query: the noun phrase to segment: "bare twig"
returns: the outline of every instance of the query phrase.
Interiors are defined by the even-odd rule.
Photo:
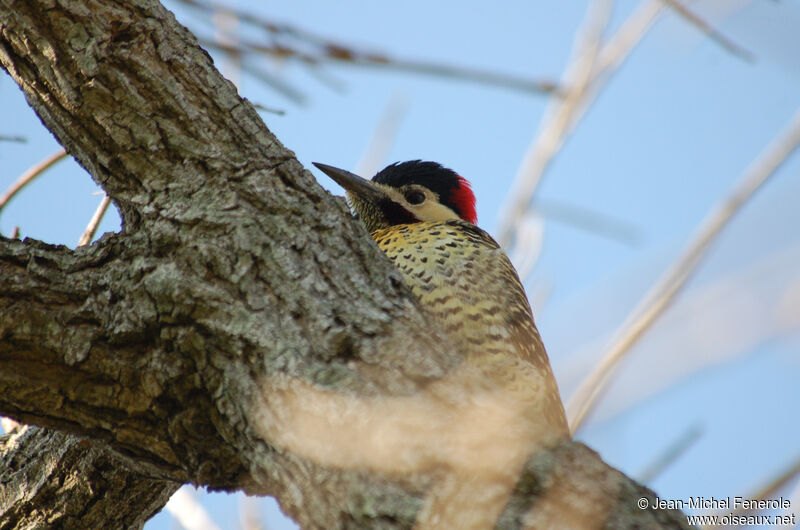
[[[10,236],[10,239],[18,239],[20,235],[20,227],[18,226],[14,226]]]
[[[800,142],[800,110],[798,110],[785,130],[781,132],[743,174],[733,192],[707,216],[681,256],[646,295],[615,334],[616,338],[594,370],[581,384],[570,399],[567,409],[570,427],[573,433],[579,428],[603,392],[611,374],[622,358],[671,303],[694,271],[716,237],[747,200],[758,190],[796,148]]]
[[[688,429],[674,442],[670,444],[665,451],[640,474],[638,481],[644,484],[648,484],[672,464],[692,446],[699,440],[703,433],[703,428],[695,424]]]
[[[717,30],[709,23],[693,12],[687,7],[676,0],[661,0],[692,25],[697,28],[712,40],[729,52],[736,56],[749,62],[755,61],[755,57],[753,53],[734,42]]]
[[[521,219],[516,229],[517,238],[516,243],[510,253],[509,257],[517,270],[519,277],[523,279],[527,278],[537,263],[543,246],[545,229],[545,224],[542,215],[534,210],[527,212],[525,216]]]
[[[238,55],[243,58],[240,66],[243,71],[269,86],[274,90],[291,101],[299,105],[305,104],[307,99],[305,94],[299,89],[260,66],[255,65],[252,61],[246,60],[244,57],[247,51],[241,48],[242,44],[240,41],[236,45],[226,44],[213,40],[212,39],[199,39],[201,45],[207,48],[219,50],[229,56]]]
[[[630,223],[601,212],[563,202],[538,198],[535,202],[535,208],[549,220],[560,222],[578,228],[587,232],[596,234],[632,246],[638,245],[642,239],[642,232]]]
[[[776,493],[778,489],[782,487],[800,474],[800,459],[798,459],[759,489],[745,498],[757,500],[768,498]]]
[[[385,55],[373,54],[348,57],[334,53],[326,55],[325,59],[354,65],[402,71],[410,73],[422,74],[471,82],[475,82],[526,92],[561,95],[556,83],[549,80],[539,80],[484,70],[421,61],[397,59]]]
[[[502,73],[423,61],[403,60],[372,52],[361,52],[338,45],[329,47],[312,54],[288,47],[241,42],[235,48],[212,41],[200,39],[203,46],[216,48],[226,52],[256,55],[264,54],[284,59],[293,59],[313,66],[323,62],[331,62],[401,71],[418,74],[423,74],[491,85],[520,91],[549,94],[561,94],[553,81],[530,79]]]
[[[651,0],[642,4],[625,22],[613,37],[599,49],[597,40],[586,49],[574,55],[565,75],[567,96],[560,100],[553,100],[537,135],[526,152],[514,182],[511,187],[506,204],[501,210],[498,233],[498,240],[502,246],[508,247],[513,243],[515,227],[528,208],[544,173],[550,162],[612,74],[619,68],[663,8],[663,4],[658,0]],[[584,32],[594,32],[598,40],[601,35],[592,22]],[[579,45],[587,39],[581,36],[576,41],[576,48],[581,49]]]
[[[788,517],[791,518],[800,512],[797,507],[800,505],[800,482],[795,482],[794,487],[788,496],[788,506],[781,511],[784,518]],[[800,470],[797,470],[791,477],[792,479],[796,478]]]
[[[772,497],[778,490],[800,474],[800,457],[797,460],[759,489],[743,498],[754,500],[762,500]],[[731,511],[727,510],[719,514],[741,515],[751,511],[741,507]],[[701,527],[705,530],[712,530],[720,526],[705,525]],[[789,506],[795,506],[792,502]]]
[[[277,115],[282,116],[286,114],[286,110],[266,106],[261,104],[257,103],[251,101],[251,103],[256,110],[259,111],[266,112]]]
[[[385,164],[390,149],[397,135],[398,130],[407,109],[406,101],[395,94],[390,100],[384,110],[365,150],[355,169],[356,174],[369,178],[380,170]]]
[[[261,498],[242,495],[240,499],[239,510],[240,526],[241,530],[266,530],[266,526],[263,521],[261,515]]]
[[[20,136],[19,136],[0,135],[0,141],[13,142],[21,143],[25,143],[27,142],[27,138]]]
[[[641,405],[644,400],[665,390],[679,380],[759,351],[759,347],[778,337],[800,331],[800,272],[796,265],[800,260],[800,240],[759,256],[755,256],[752,263],[745,264],[685,292],[647,337],[646,354],[626,359],[624,380],[620,367],[620,378],[609,391],[601,409],[597,409],[597,421],[610,422],[625,411]],[[570,348],[575,352],[561,363],[558,369],[564,384],[580,383],[597,361],[598,346],[593,341]],[[728,240],[735,239],[732,244],[744,249],[748,241],[738,239],[739,234],[750,231],[741,227],[738,231],[728,235]],[[753,217],[771,207],[763,203],[753,206]],[[762,230],[769,232],[778,228],[775,224],[756,222]],[[752,216],[749,221],[740,222],[752,227],[755,221]]]
[[[104,194],[104,196],[81,237],[79,238],[78,246],[88,245],[94,237],[95,233],[111,202],[110,196]]]
[[[605,83],[610,75],[617,71],[654,23],[666,6],[659,0],[647,0],[642,2],[632,14],[627,18],[614,35],[603,47],[598,58],[598,70],[597,74],[598,80],[602,80],[601,85]]]
[[[512,191],[510,208],[514,217],[514,245],[509,251],[523,281],[534,267],[540,254],[543,242],[544,228],[541,216],[528,212],[530,198],[550,160],[560,148],[567,133],[573,124],[572,115],[581,102],[591,81],[603,35],[608,24],[613,7],[613,0],[596,0],[589,5],[584,23],[576,35],[573,47],[573,55],[562,78],[562,84],[566,89],[565,98],[552,98],[539,133],[523,160],[514,187],[519,189]],[[506,231],[501,223],[500,245],[510,246],[511,236],[503,240]],[[527,199],[516,200],[517,193],[528,193]]]
[[[221,530],[213,521],[207,511],[189,490],[190,486],[185,485],[174,493],[164,508],[171,513],[182,527],[187,530]]]
[[[615,34],[603,47],[598,56],[595,77],[588,91],[584,102],[577,110],[574,120],[573,128],[583,118],[584,114],[601,92],[613,75],[624,63],[665,8],[663,3],[658,0],[646,0],[628,17]]]
[[[236,31],[239,21],[238,17],[227,10],[213,13],[211,20],[215,28],[215,40],[225,46],[235,48],[238,38],[236,35]],[[227,59],[221,66],[221,70],[224,76],[230,80],[235,85],[239,88],[242,68],[242,56],[238,53],[227,54]]]
[[[199,0],[178,0],[184,4],[209,13],[229,13],[235,16],[241,23],[255,27],[266,32],[269,36],[269,43],[239,42],[232,45],[215,42],[211,40],[202,41],[204,46],[215,47],[230,54],[245,55],[267,55],[282,59],[293,59],[313,66],[323,62],[335,62],[375,68],[382,68],[488,84],[516,90],[549,94],[558,92],[555,83],[547,80],[526,79],[521,77],[482,70],[458,67],[425,61],[397,59],[381,53],[360,49],[327,39],[312,33],[287,24],[275,22],[252,14],[246,11]]]
[[[251,60],[243,60],[241,64],[242,71],[247,73],[263,83],[267,85],[287,99],[298,105],[306,105],[308,97],[303,91],[262,66],[254,64]],[[215,47],[215,43],[208,46]],[[220,45],[216,47],[223,49]]]
[[[337,94],[344,95],[347,93],[348,85],[346,81],[324,67],[319,63],[307,63],[301,63],[306,67],[306,71],[313,77],[323,85],[324,85]]]
[[[2,416],[4,417],[0,417],[0,426],[2,426],[4,433],[8,434],[13,430],[20,426],[21,424],[15,420],[11,418]]]
[[[22,189],[33,180],[58,161],[66,157],[66,151],[61,149],[36,164],[24,172],[0,198],[0,211],[4,208],[9,201]]]

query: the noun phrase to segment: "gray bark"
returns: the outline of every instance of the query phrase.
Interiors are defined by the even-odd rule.
[[[452,371],[458,356],[410,295],[399,274],[337,200],[325,192],[268,130],[255,111],[218,72],[192,35],[159,4],[150,0],[25,1],[0,0],[0,64],[22,88],[29,104],[67,150],[111,196],[123,219],[123,231],[76,250],[32,241],[0,240],[0,414],[67,434],[31,428],[4,440],[0,528],[32,528],[56,521],[63,527],[90,527],[106,513],[109,527],[135,527],[157,510],[180,482],[276,496],[285,511],[307,528],[410,528],[442,469],[390,469],[350,456],[322,457],[286,433],[303,410],[303,388],[371,403],[377,398],[415,396]],[[504,512],[502,527],[520,527],[522,521],[552,521],[553,513],[567,513],[583,527],[683,527],[686,521],[678,512],[637,510],[636,499],[652,494],[609,467],[583,445],[565,440],[560,446],[535,453]],[[67,478],[78,476],[84,485],[70,488]]]
[[[0,437],[0,505],[3,509],[0,519],[0,528],[32,528],[66,529],[89,528],[118,529],[141,528],[150,517],[161,509],[180,484],[146,477],[140,471],[134,471],[122,460],[106,449],[103,444],[64,433],[31,426],[24,426],[11,434]]]

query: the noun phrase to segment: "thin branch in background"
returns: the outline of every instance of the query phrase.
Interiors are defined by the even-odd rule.
[[[516,268],[520,278],[527,278],[534,268],[537,263],[543,247],[545,231],[545,224],[543,216],[535,210],[529,210],[523,218],[521,219],[516,231],[517,237],[517,241],[510,253],[509,258]]]
[[[606,42],[598,57],[598,69],[592,97],[596,97],[598,90],[607,82],[609,77],[619,69],[652,26],[659,16],[665,9],[665,5],[659,0],[644,0],[636,9],[623,23],[612,37]]]
[[[7,434],[22,425],[22,424],[11,418],[2,416],[4,417],[0,417],[0,425],[3,429],[4,433]]]
[[[800,239],[755,257],[751,262],[720,274],[685,292],[647,337],[646,355],[631,356],[625,366],[626,376],[616,381],[601,409],[597,409],[597,420],[607,424],[624,413],[646,404],[646,400],[699,372],[713,370],[726,363],[758,355],[760,347],[800,330],[800,271],[797,266],[800,261]],[[725,247],[745,248],[754,242],[747,234],[780,229],[781,222],[761,220],[758,213],[770,210],[781,220],[780,213],[790,214],[790,208],[772,210],[763,200],[760,205],[752,205],[753,213],[728,235]],[[595,364],[598,347],[594,338],[570,348],[574,353],[560,363],[556,370],[567,385],[580,382]],[[726,252],[721,245],[717,252]]]
[[[303,106],[307,104],[308,98],[304,92],[273,73],[262,67],[254,64],[249,60],[242,62],[242,70],[268,86],[283,96],[297,105]]]
[[[222,11],[216,11],[212,14],[211,21],[215,29],[215,40],[225,46],[235,50],[238,39],[236,31],[239,22],[238,17],[227,9]],[[224,77],[230,80],[237,88],[240,86],[242,67],[242,58],[239,52],[226,54],[226,61],[223,62],[220,69]]]
[[[269,37],[269,43],[241,42],[227,46],[209,39],[200,41],[203,46],[218,48],[227,53],[237,53],[241,56],[269,56],[281,59],[291,59],[310,65],[316,65],[325,62],[342,63],[373,68],[382,68],[492,85],[522,91],[547,94],[558,93],[557,86],[553,81],[532,79],[489,71],[417,60],[402,60],[387,55],[342,44],[287,24],[279,23],[257,16],[249,12],[198,0],[177,0],[185,5],[210,13],[228,12],[236,16],[240,23],[263,30]]]
[[[479,83],[526,92],[560,95],[557,85],[550,81],[535,80],[517,76],[484,70],[412,60],[403,60],[375,53],[363,53],[337,46],[332,46],[323,50],[319,53],[310,54],[288,47],[241,42],[236,50],[206,39],[200,39],[203,46],[220,49],[229,53],[237,51],[243,54],[258,55],[267,55],[284,59],[293,59],[309,65],[317,65],[324,62],[341,63],[350,65],[385,69]]]
[[[623,63],[652,25],[667,4],[727,50],[749,60],[753,55],[718,33],[708,24],[685,7],[672,0],[649,0],[642,3],[627,19],[613,37],[604,44],[598,55],[592,76],[588,81],[580,100],[555,100],[556,111],[547,114],[539,133],[527,151],[510,191],[506,206],[501,209],[501,218],[499,222],[498,239],[501,245],[507,248],[513,244],[515,226],[529,206],[533,197],[550,162],[607,82]],[[572,62],[580,59],[579,54]],[[572,64],[567,69],[575,68]]]
[[[711,244],[731,219],[781,165],[797,147],[800,142],[800,108],[795,114],[786,129],[777,136],[743,174],[731,194],[716,207],[705,219],[680,257],[646,295],[618,330],[613,341],[593,371],[581,384],[571,397],[567,407],[569,424],[572,432],[576,432],[605,390],[610,376],[623,357],[645,332],[670,305],[702,260]]]
[[[111,202],[110,196],[104,194],[104,196],[81,237],[79,238],[78,246],[88,245],[93,239],[97,229],[105,214]]]
[[[386,163],[389,152],[397,135],[401,122],[407,111],[407,101],[394,94],[383,111],[375,128],[366,149],[355,167],[355,173],[369,179],[380,170]]]
[[[754,501],[767,499],[773,497],[778,491],[781,488],[800,475],[800,457],[798,459],[777,475],[761,488],[743,498]],[[732,515],[742,515],[751,511],[750,510],[740,507],[732,511],[728,510],[719,513],[719,515],[731,514]],[[705,530],[714,530],[720,528],[719,526],[706,525],[701,527]],[[793,502],[790,502],[790,510],[797,505]]]
[[[327,69],[321,63],[301,63],[306,67],[306,71],[319,82],[337,94],[343,95],[347,93],[348,85],[345,80],[337,76]]]
[[[753,53],[736,43],[715,29],[712,25],[690,10],[685,6],[676,0],[661,0],[692,25],[696,27],[714,42],[721,46],[727,51],[740,58],[749,62],[755,62],[755,57]]]
[[[650,0],[640,5],[626,20],[615,34],[598,51],[599,39],[603,34],[596,29],[597,22],[590,20],[576,39],[576,51],[565,72],[562,91],[566,90],[567,96],[562,99],[553,98],[538,133],[525,154],[514,182],[511,186],[505,206],[501,208],[497,241],[504,247],[508,248],[513,244],[515,227],[528,208],[544,173],[552,159],[603,87],[639,42],[664,7],[660,0]],[[589,39],[589,49],[584,49],[588,33],[594,32],[594,43]]]
[[[662,454],[650,464],[640,474],[637,480],[644,484],[648,484],[670,466],[692,446],[700,439],[705,430],[699,425],[695,425],[688,428],[677,440],[670,444]]]
[[[256,110],[282,116],[286,114],[286,111],[282,109],[278,109],[270,107],[265,106],[261,104],[257,103],[251,101],[251,103]]]
[[[551,279],[539,277],[536,282],[532,285],[530,289],[526,286],[526,291],[528,292],[528,296],[534,315],[542,314],[551,298],[552,293],[554,289],[554,284]]]
[[[800,505],[800,481],[796,481],[793,489],[789,495],[787,508],[783,509],[781,514],[785,517],[790,516],[788,517],[796,516],[800,511],[797,507]],[[800,469],[796,469],[794,473],[787,478],[786,482],[797,477],[800,473]],[[774,494],[770,494],[770,496],[774,496]]]
[[[620,68],[665,9],[665,5],[659,0],[648,0],[641,3],[637,9],[631,14],[612,37],[606,43],[600,51],[597,61],[595,77],[586,93],[585,101],[576,109],[572,127],[574,129],[613,76]]]
[[[58,161],[66,157],[66,152],[63,148],[32,166],[22,174],[0,198],[0,211],[7,205],[10,200],[28,184]]]
[[[576,227],[587,232],[618,241],[629,246],[637,246],[642,242],[642,232],[635,226],[628,222],[608,215],[604,213],[573,205],[562,202],[552,200],[536,199],[535,209],[542,213],[547,219]]]
[[[753,493],[749,495],[745,498],[750,499],[759,500],[768,498],[773,495],[782,487],[800,474],[800,459],[797,460],[760,488]]]
[[[242,70],[267,85],[280,94],[296,104],[303,105],[307,102],[307,97],[303,92],[264,68],[257,66],[250,60],[243,60],[241,66]],[[228,55],[239,54],[243,55],[248,52],[240,48],[241,42],[234,46],[228,45],[212,40],[200,38],[199,41],[202,46],[206,48],[215,49]]]
[[[484,70],[413,60],[404,60],[376,54],[349,57],[343,54],[334,54],[325,55],[326,60],[341,62],[353,65],[401,71],[416,74],[424,74],[442,78],[446,78],[489,85],[525,92],[560,95],[560,91],[557,84],[549,80],[539,80]]]
[[[241,530],[265,530],[266,526],[263,521],[261,515],[261,498],[241,494],[239,504],[239,510],[240,526]]]
[[[178,523],[186,530],[220,530],[219,526],[214,523],[207,511],[190,490],[190,486],[185,485],[174,493],[164,508],[177,519]]]
[[[0,141],[12,142],[21,143],[27,143],[27,138],[20,136],[16,136],[0,135]]]

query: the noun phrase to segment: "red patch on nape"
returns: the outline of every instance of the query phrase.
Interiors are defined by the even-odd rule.
[[[464,178],[458,175],[458,186],[451,194],[450,199],[455,206],[461,218],[473,224],[477,224],[476,203],[476,199],[469,182]]]

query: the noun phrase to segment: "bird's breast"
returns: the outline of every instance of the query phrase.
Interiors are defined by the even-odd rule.
[[[428,311],[438,319],[453,339],[463,344],[471,356],[473,351],[483,355],[496,353],[511,354],[525,358],[534,363],[547,362],[539,335],[534,325],[529,305],[516,273],[505,254],[487,233],[471,224],[461,221],[403,224],[376,231],[371,236],[400,270],[406,282]]]
[[[566,422],[557,387],[542,340],[535,326],[527,298],[515,270],[506,255],[486,232],[465,221],[444,221],[395,225],[372,233],[373,239],[398,268],[412,291],[469,362],[482,367],[489,379],[500,382],[521,399],[534,401],[542,422],[554,433],[566,434]]]

